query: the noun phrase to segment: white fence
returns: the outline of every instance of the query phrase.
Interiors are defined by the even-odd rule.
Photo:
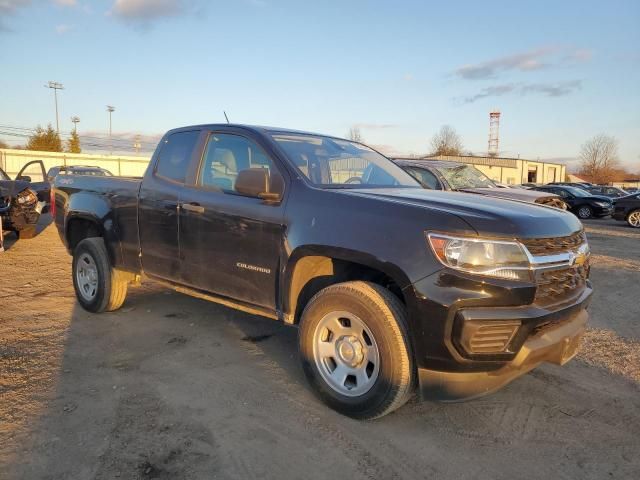
[[[59,152],[46,152],[10,149],[0,149],[0,167],[13,179],[23,166],[31,160],[42,160],[47,171],[52,167],[62,165],[66,166],[79,165],[97,166],[105,169],[118,176],[142,176],[151,158],[140,156],[98,155],[90,154],[75,154]]]

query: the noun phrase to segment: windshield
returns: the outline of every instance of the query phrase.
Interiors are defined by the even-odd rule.
[[[449,184],[453,190],[472,188],[497,188],[493,181],[488,178],[484,174],[474,167],[469,165],[461,165],[451,168],[440,168],[439,171]]]
[[[363,145],[348,141],[326,137],[300,134],[273,134],[273,138],[282,148],[289,158],[303,175],[316,185],[331,188],[421,187],[416,180],[388,159]]]
[[[580,188],[565,186],[565,190],[577,197],[588,197],[592,196],[589,192]]]

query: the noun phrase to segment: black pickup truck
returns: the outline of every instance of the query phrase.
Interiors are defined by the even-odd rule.
[[[572,215],[556,208],[456,192],[426,190],[392,161],[364,145],[332,137],[282,129],[231,125],[199,125],[171,130],[163,137],[143,178],[60,176],[55,179],[53,215],[61,237],[73,257],[73,281],[79,303],[90,312],[114,311],[124,303],[128,285],[149,278],[188,294],[299,326],[299,352],[305,374],[321,398],[331,407],[354,418],[377,418],[401,406],[417,388],[423,397],[454,401],[490,393],[543,362],[562,364],[574,357],[588,318],[586,308],[592,293],[589,275],[589,248],[580,222]]]

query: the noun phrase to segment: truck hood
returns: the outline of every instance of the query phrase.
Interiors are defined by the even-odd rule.
[[[459,191],[486,195],[494,197],[521,201],[534,203],[541,198],[559,198],[559,196],[557,195],[544,192],[540,192],[519,188],[466,188]]]
[[[481,236],[528,238],[538,238],[568,236],[582,229],[582,223],[572,214],[558,209],[537,204],[518,202],[487,196],[481,196],[459,192],[430,190],[414,188],[382,188],[380,189],[344,189],[339,192],[349,195],[357,195],[388,202],[401,203],[430,210],[449,213],[462,219]],[[425,231],[429,229],[429,224],[424,224]]]

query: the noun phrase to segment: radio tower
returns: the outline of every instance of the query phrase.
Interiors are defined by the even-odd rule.
[[[489,113],[490,125],[488,147],[488,156],[497,156],[499,152],[499,123],[501,114],[499,110],[494,110]]]

